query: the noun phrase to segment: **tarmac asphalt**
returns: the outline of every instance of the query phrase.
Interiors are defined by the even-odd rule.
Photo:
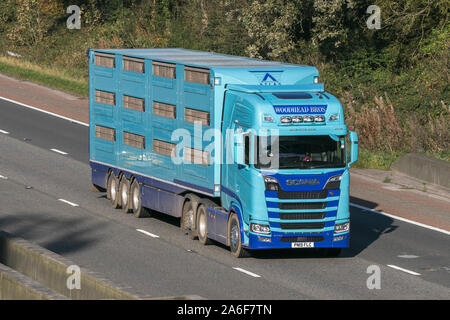
[[[250,258],[234,259],[227,248],[218,244],[203,246],[197,241],[189,239],[179,228],[179,220],[160,214],[141,220],[111,208],[104,194],[90,192],[90,169],[88,163],[88,127],[8,102],[0,99],[0,229],[34,242],[68,258],[82,266],[102,274],[118,284],[126,284],[145,294],[154,296],[197,295],[210,299],[450,299],[450,273],[449,234],[409,223],[365,208],[375,208],[410,218],[409,211],[429,210],[433,212],[433,222],[436,227],[446,228],[445,222],[449,215],[444,199],[432,198],[423,201],[423,208],[418,209],[409,198],[420,199],[420,195],[412,192],[406,197],[401,193],[393,195],[388,188],[386,193],[397,199],[402,205],[389,204],[381,192],[379,202],[364,196],[364,191],[351,189],[352,200],[351,213],[352,231],[350,248],[344,250],[340,258],[324,258],[309,250],[267,251],[255,253]],[[380,289],[369,289],[367,284],[372,266],[379,267],[381,278]],[[373,177],[366,177],[364,186],[375,189],[377,182]]]

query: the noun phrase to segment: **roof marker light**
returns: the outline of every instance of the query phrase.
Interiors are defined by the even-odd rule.
[[[263,121],[268,122],[274,122],[274,118],[270,115],[263,115]]]
[[[303,122],[308,123],[314,122],[314,117],[312,116],[304,116],[303,121]]]
[[[321,115],[317,115],[315,116],[314,117],[314,121],[317,122],[325,122],[325,117]]]
[[[330,116],[329,121],[335,121],[339,120],[339,114],[334,114]]]
[[[281,118],[281,123],[290,123],[292,122],[292,118],[289,116],[284,116],[282,117]]]
[[[302,123],[303,121],[303,117],[301,116],[293,116],[292,118],[292,122],[295,123]]]

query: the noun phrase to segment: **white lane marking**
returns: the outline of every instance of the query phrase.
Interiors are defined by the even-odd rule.
[[[356,204],[350,203],[351,206],[364,210],[379,214],[408,223],[425,228],[435,231],[443,233],[447,235],[450,235],[450,231],[449,231],[435,227],[421,223],[404,218],[397,216],[381,211],[372,209],[362,206]]]
[[[68,153],[65,152],[57,149],[49,149],[52,151],[63,155],[67,155]]]
[[[66,120],[70,121],[77,124],[89,127],[89,124],[83,122],[67,117],[51,112],[34,107],[17,101],[0,96],[0,99],[19,105],[27,108],[41,112]]]
[[[405,273],[411,274],[416,276],[420,276],[422,274],[418,273],[417,273],[413,271],[406,269],[393,265],[387,265],[387,266],[400,271],[407,272]]]
[[[241,268],[235,267],[232,268],[238,271],[242,272],[251,276],[254,277],[258,278],[262,276],[259,275],[254,273]]]
[[[410,255],[406,254],[404,255],[399,255],[396,257],[407,259],[412,259],[419,258],[419,256],[414,255]]]
[[[8,178],[8,177],[1,175],[0,174],[0,179],[7,180]]]
[[[75,203],[73,203],[64,199],[58,199],[58,201],[60,201],[70,205],[74,207],[78,207],[79,205]]]
[[[9,135],[9,132],[4,130],[0,130],[0,133],[4,134]]]
[[[136,229],[136,231],[140,232],[149,236],[153,238],[159,238],[159,236],[146,231],[141,229]]]

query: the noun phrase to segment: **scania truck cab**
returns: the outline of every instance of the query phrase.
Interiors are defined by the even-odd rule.
[[[341,249],[349,245],[350,222],[349,217],[349,165],[357,159],[357,135],[353,132],[348,133],[341,104],[336,98],[324,92],[322,84],[279,86],[228,85],[225,97],[223,125],[222,131],[229,130],[234,133],[234,139],[224,136],[224,155],[222,178],[222,207],[232,208],[242,221],[229,226],[231,251],[240,256],[242,249],[297,248],[326,248],[325,252],[330,255],[338,255]],[[347,139],[351,142],[348,160],[347,155]],[[234,158],[234,163],[230,164],[230,158]]]

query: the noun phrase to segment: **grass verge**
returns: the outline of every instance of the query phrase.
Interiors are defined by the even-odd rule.
[[[68,71],[54,68],[39,66],[29,61],[24,60],[20,58],[16,58],[0,56],[0,73],[20,79],[27,80],[52,88],[60,90],[83,97],[88,97],[88,78],[79,72],[75,71],[70,72]]]
[[[358,161],[353,164],[352,167],[366,169],[370,168],[373,169],[389,170],[389,169],[393,162],[395,162],[398,158],[404,154],[403,152],[395,152],[391,153],[385,152],[375,152],[360,148],[359,150]]]

